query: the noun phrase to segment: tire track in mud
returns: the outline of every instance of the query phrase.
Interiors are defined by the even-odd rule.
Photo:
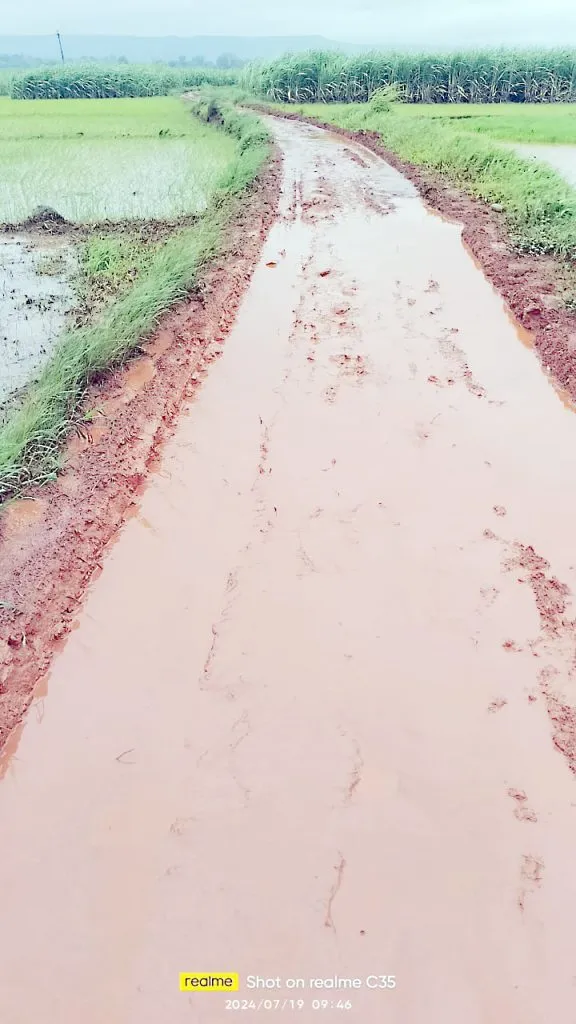
[[[347,282],[340,270],[334,249],[330,247],[330,267],[319,255],[313,243],[310,253],[302,264],[300,274],[300,300],[294,312],[294,320],[285,354],[281,379],[274,391],[279,399],[275,412],[266,424],[260,415],[260,435],[259,456],[252,486],[254,517],[260,537],[257,548],[251,542],[240,555],[228,577],[221,615],[211,628],[212,637],[200,681],[201,688],[230,698],[232,690],[235,698],[239,691],[238,684],[221,690],[215,680],[218,670],[218,652],[242,585],[243,574],[249,573],[259,556],[259,548],[265,541],[266,536],[274,527],[279,508],[273,504],[274,481],[269,479],[273,474],[273,435],[274,425],[286,401],[294,360],[302,360],[305,346],[315,346],[306,357],[307,363],[316,363],[318,353],[323,355],[329,341],[325,333],[325,325],[333,320],[337,328],[337,342],[342,334],[348,343],[346,351],[327,356],[327,360],[338,368],[337,384],[322,393],[327,402],[336,399],[340,379],[361,379],[367,371],[364,356],[350,354],[350,339],[358,340],[359,333],[356,323],[358,311],[353,312],[350,305],[333,305],[339,294],[351,298],[357,293],[354,281]],[[293,183],[282,219],[290,223],[299,218],[307,225],[315,225],[324,220],[332,221],[337,215],[340,208],[336,190],[327,188],[326,179],[320,172],[327,162],[319,159],[317,189],[309,202],[304,200],[302,180],[297,178]],[[251,790],[238,781],[235,751],[251,732],[251,725],[247,732],[230,745],[230,770],[243,795],[244,805],[248,804]],[[346,802],[350,802],[360,781],[360,772],[363,764],[358,745],[355,740],[356,758],[347,792]],[[297,553],[306,573],[319,571],[305,549],[299,532]],[[313,385],[316,366],[311,365],[308,379]],[[245,711],[233,728],[245,721],[248,713]],[[217,751],[206,751],[206,755],[217,755]],[[276,261],[271,261],[270,270],[277,266]]]
[[[515,575],[518,583],[527,585],[532,592],[540,621],[540,635],[528,641],[534,657],[551,661],[539,670],[538,677],[540,692],[544,698],[553,731],[553,741],[556,748],[565,758],[572,772],[576,775],[576,704],[570,704],[561,698],[562,686],[570,688],[576,697],[576,618],[568,618],[568,602],[573,596],[567,585],[559,581],[551,572],[550,562],[535,552],[533,547],[516,541],[505,544],[504,571]]]
[[[329,371],[336,381],[321,393],[326,402],[335,401],[340,387],[345,382],[360,383],[369,371],[369,361],[354,348],[363,342],[359,328],[360,309],[351,305],[357,292],[356,282],[342,273],[334,246],[328,246],[329,262],[313,240],[310,253],[302,263],[299,279],[300,300],[294,312],[294,319],[284,360],[284,370],[275,392],[280,400],[268,424],[260,417],[261,434],[257,469],[252,486],[255,522],[261,536],[259,546],[266,542],[266,536],[274,527],[278,511],[273,503],[273,456],[274,424],[287,401],[293,367],[298,360],[299,375],[302,370],[302,358],[307,347],[306,362],[310,364],[308,379],[313,386],[319,360],[321,370]],[[305,199],[301,177],[293,181],[282,218],[289,224],[300,218],[308,227],[333,221],[342,209],[338,190],[328,187],[323,171],[335,162],[319,159],[316,166],[317,184],[310,200]],[[217,623],[212,625],[212,639],[204,667],[201,685],[216,694],[221,692],[213,677],[217,671],[218,651],[240,590],[244,573],[249,573],[259,557],[259,548],[251,544],[243,552],[228,579],[222,613]],[[354,758],[344,800],[345,805],[350,804],[360,783],[364,763],[358,742],[353,740]],[[250,725],[239,741],[230,744],[230,771],[242,794],[245,807],[250,800],[250,789],[239,781],[236,750],[253,729]],[[306,574],[319,571],[305,548],[299,531],[297,553]],[[388,212],[394,208],[369,202],[369,189],[357,187],[355,198],[377,212]],[[233,728],[245,722],[248,711],[244,712]],[[331,335],[325,331],[330,323],[336,328]],[[278,265],[276,261],[270,261],[271,271]],[[234,697],[240,689],[234,685]],[[223,694],[230,696],[230,687]]]

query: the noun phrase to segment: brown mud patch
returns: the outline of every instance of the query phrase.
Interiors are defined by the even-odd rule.
[[[178,229],[193,225],[198,219],[198,214],[186,214],[176,218],[163,220],[149,219],[136,220],[128,219],[112,220],[108,219],[100,220],[94,223],[78,222],[67,220],[57,212],[48,209],[37,212],[22,221],[11,223],[0,223],[0,234],[25,234],[32,240],[51,235],[63,235],[81,241],[87,240],[97,234],[124,234],[147,240],[163,240]]]
[[[554,746],[565,757],[572,772],[576,775],[576,708],[565,700],[560,689],[561,681],[572,688],[576,682],[576,620],[569,618],[568,603],[572,595],[568,587],[551,574],[551,566],[547,560],[536,553],[532,547],[517,542],[512,545],[503,566],[505,570],[516,574],[518,582],[529,586],[533,594],[540,621],[540,636],[531,644],[533,655],[549,662],[539,672],[539,686],[546,703],[548,715],[551,722]],[[555,665],[563,666],[562,675]]]
[[[90,389],[83,408],[88,420],[68,442],[62,472],[57,481],[42,488],[31,489],[25,501],[9,503],[0,516],[0,746],[19,721],[32,699],[34,687],[47,669],[54,653],[70,630],[88,585],[101,568],[102,552],[137,506],[140,492],[166,440],[172,435],[180,410],[200,386],[210,364],[218,358],[277,212],[281,177],[280,158],[277,153],[243,201],[228,231],[223,257],[207,271],[194,294],[165,317],[154,336],[142,346],[143,354]]]
[[[530,333],[530,338],[547,373],[551,374],[572,400],[576,400],[576,315],[565,308],[563,299],[568,269],[566,264],[551,257],[531,254],[523,255],[514,249],[502,213],[494,210],[485,202],[467,195],[435,173],[402,160],[387,148],[376,132],[351,130],[301,114],[273,109],[264,104],[250,104],[250,108],[283,119],[298,121],[323,128],[333,134],[359,143],[380,156],[415,185],[429,207],[449,219],[463,224],[462,239],[486,276],[503,297],[518,323]]]

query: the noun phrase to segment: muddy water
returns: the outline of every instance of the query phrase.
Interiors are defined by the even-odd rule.
[[[519,144],[514,144],[513,148],[518,155],[534,159],[549,165],[563,176],[571,185],[576,186],[576,146],[572,145]]]
[[[24,385],[49,355],[64,325],[65,315],[72,306],[73,293],[68,280],[75,266],[73,256],[68,244],[59,239],[50,239],[37,243],[20,236],[0,236],[0,403],[12,393]]]
[[[136,514],[110,551],[73,635],[56,660],[21,731],[5,751],[0,796],[2,920],[0,1003],[8,1024],[145,1024],[228,1021],[224,996],[180,994],[179,971],[238,971],[244,980],[239,998],[302,999],[303,1009],[282,1011],[303,1021],[319,1020],[312,999],[352,1001],[345,1018],[363,1023],[542,1024],[574,1012],[576,984],[572,937],[576,908],[576,784],[566,759],[554,746],[549,689],[575,703],[573,633],[566,587],[576,588],[574,552],[576,416],[562,401],[461,244],[459,229],[428,213],[410,185],[372,154],[311,128],[285,122],[274,126],[286,159],[283,207],[223,355],[169,446]],[[308,988],[310,979],[359,978],[353,989]],[[280,980],[280,988],[247,990],[247,975]],[[381,975],[396,975],[394,990],[368,988]],[[271,1011],[253,1009],[243,1015],[250,1022]],[[339,1020],[342,1010],[327,1008],[322,1019]],[[286,988],[289,979],[304,979],[306,988]]]

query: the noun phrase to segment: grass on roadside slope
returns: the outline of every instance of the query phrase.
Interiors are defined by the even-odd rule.
[[[70,331],[63,336],[37,381],[31,385],[21,406],[0,423],[0,502],[20,492],[24,486],[52,479],[58,467],[60,449],[89,384],[110,367],[121,364],[156,327],[163,313],[187,294],[197,282],[202,271],[221,248],[226,227],[237,209],[243,192],[253,181],[269,151],[265,130],[257,118],[232,111],[214,109],[212,118],[236,139],[236,153],[221,179],[206,213],[192,226],[178,232],[153,253],[147,269],[139,275],[133,287],[109,307],[93,325]],[[110,262],[118,264],[117,254],[111,254]]]
[[[564,259],[576,257],[576,191],[553,170],[533,161],[526,161],[481,135],[465,132],[443,118],[418,118],[405,113],[403,106],[393,106],[389,112],[376,112],[371,104],[314,104],[281,107],[290,112],[297,111],[323,122],[333,123],[348,129],[374,131],[380,135],[385,146],[406,161],[437,172],[465,191],[490,203],[500,204],[506,216],[512,240],[520,251],[553,254]]]

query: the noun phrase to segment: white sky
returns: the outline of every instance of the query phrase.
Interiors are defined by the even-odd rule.
[[[553,44],[576,45],[576,0],[413,0],[99,0],[95,3],[83,3],[78,0],[0,0],[0,31],[2,35],[53,33],[55,29],[68,34],[189,35],[291,35],[320,34],[335,39],[374,43],[443,45],[460,44]]]

